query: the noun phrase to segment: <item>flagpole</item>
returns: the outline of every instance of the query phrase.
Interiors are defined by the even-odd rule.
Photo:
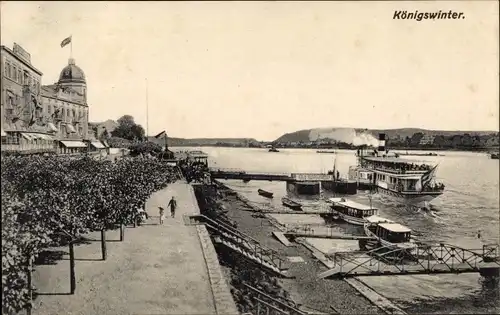
[[[145,78],[146,84],[146,139],[149,139],[147,138],[149,135],[149,113],[148,96],[148,82],[147,78]]]
[[[70,35],[70,58],[72,58],[72,43],[73,43],[72,39],[72,35]]]

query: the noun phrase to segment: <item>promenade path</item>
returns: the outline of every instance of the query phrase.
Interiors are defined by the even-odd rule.
[[[34,302],[32,314],[104,314],[108,315],[139,314],[233,314],[237,313],[234,303],[228,296],[227,284],[223,281],[215,252],[211,246],[208,233],[201,239],[198,234],[201,227],[185,226],[181,215],[199,212],[191,186],[182,181],[179,181],[152,195],[147,202],[146,210],[151,217],[146,224],[140,227],[126,229],[124,242],[119,242],[119,231],[111,231],[107,233],[107,241],[108,256],[106,261],[101,261],[100,234],[94,233],[88,237],[94,240],[89,244],[75,246],[77,290],[74,295],[69,295],[70,288],[68,254],[55,265],[42,265],[36,267],[33,282],[40,294]],[[178,207],[175,219],[171,217],[166,205],[172,195],[176,196]],[[164,206],[167,217],[163,226],[158,224],[158,206]],[[68,253],[68,247],[58,248]],[[220,276],[214,283],[213,275]],[[224,306],[220,307],[221,295]],[[206,257],[207,247],[210,255]]]

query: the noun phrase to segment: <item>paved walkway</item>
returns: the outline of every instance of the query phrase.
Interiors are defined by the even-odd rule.
[[[136,228],[126,228],[124,242],[119,242],[119,231],[107,232],[107,241],[108,256],[106,261],[100,261],[101,255],[100,242],[96,241],[88,245],[80,245],[75,248],[77,285],[75,295],[69,295],[69,266],[68,255],[64,256],[65,260],[59,261],[57,265],[37,266],[34,276],[34,284],[42,294],[35,300],[33,314],[121,314],[216,314],[214,295],[210,283],[209,271],[214,270],[207,267],[196,227],[184,225],[182,215],[198,212],[191,187],[182,182],[172,184],[166,189],[152,195],[147,203],[146,210],[152,217],[146,225]],[[158,225],[158,206],[165,206],[172,195],[176,196],[178,207],[175,219],[167,216],[163,226]],[[99,240],[99,234],[95,233],[89,237]],[[68,247],[59,249],[68,252]]]

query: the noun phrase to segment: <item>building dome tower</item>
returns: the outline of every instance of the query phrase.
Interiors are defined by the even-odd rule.
[[[81,95],[84,99],[86,104],[86,95],[87,89],[85,75],[82,69],[76,65],[74,58],[69,58],[68,65],[62,69],[59,78],[58,85],[63,88],[67,88],[68,87],[72,89]]]

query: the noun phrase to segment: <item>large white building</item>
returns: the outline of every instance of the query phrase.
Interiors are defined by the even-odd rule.
[[[42,73],[32,65],[30,55],[20,45],[14,44],[13,50],[1,45],[1,67],[2,71],[1,90],[1,103],[2,151],[9,151],[31,153],[78,153],[103,149],[103,144],[95,140],[93,132],[88,128],[89,108],[87,101],[87,86],[84,71],[76,65],[74,58],[70,58],[68,64],[61,71],[58,82],[51,85],[41,85]]]

